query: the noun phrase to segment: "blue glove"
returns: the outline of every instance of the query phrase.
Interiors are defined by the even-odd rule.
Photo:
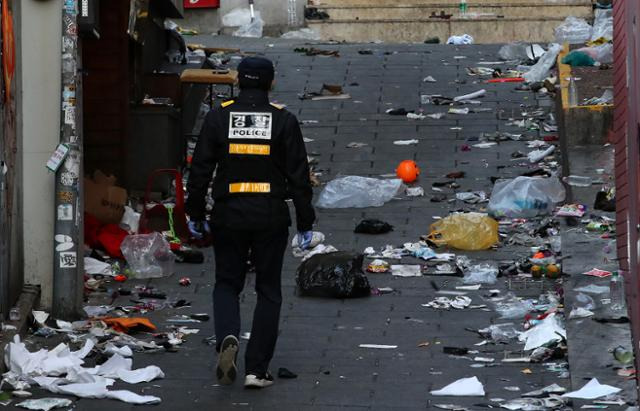
[[[188,222],[188,228],[191,234],[194,239],[199,240],[203,238],[206,234],[210,233],[210,228],[207,221],[196,221],[192,220]]]
[[[298,246],[301,250],[305,250],[309,248],[310,245],[313,238],[313,232],[311,231],[305,231],[301,232],[298,232]]]

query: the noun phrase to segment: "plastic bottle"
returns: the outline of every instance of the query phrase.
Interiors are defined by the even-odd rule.
[[[569,106],[575,107],[574,106],[579,106],[578,97],[578,92],[576,83],[574,77],[570,77],[569,86]]]
[[[622,279],[617,271],[613,271],[610,281],[610,295],[611,303],[610,308],[612,312],[618,313],[622,312],[625,308],[625,301],[623,287]]]
[[[571,175],[566,178],[567,185],[568,183],[570,186],[581,187],[589,187],[592,185],[592,181],[591,177],[575,175]]]
[[[467,1],[465,0],[460,0],[459,6],[459,10],[460,16],[465,16],[467,12]]]

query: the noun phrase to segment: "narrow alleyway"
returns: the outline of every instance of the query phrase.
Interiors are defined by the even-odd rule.
[[[455,46],[437,45],[323,45],[318,48],[340,51],[340,57],[311,57],[295,52],[292,43],[264,39],[254,42],[199,36],[193,42],[226,47],[236,41],[244,52],[262,52],[276,63],[276,88],[271,99],[286,106],[301,120],[308,151],[324,184],[337,176],[354,175],[376,177],[393,173],[400,160],[414,159],[423,171],[417,184],[425,189],[425,197],[401,196],[378,208],[319,209],[316,230],[326,234],[326,242],[341,250],[362,252],[366,248],[417,242],[437,217],[446,217],[452,210],[480,211],[487,204],[471,205],[455,199],[455,192],[484,190],[489,195],[493,186],[492,177],[513,178],[533,169],[525,159],[512,159],[513,151],[531,152],[524,141],[502,141],[489,148],[472,147],[482,133],[509,132],[537,138],[551,133],[531,131],[508,125],[510,117],[521,118],[521,111],[539,107],[548,112],[553,110],[553,100],[528,92],[517,92],[513,84],[484,84],[467,73],[466,68],[497,60],[498,45]],[[437,297],[436,290],[456,290],[463,278],[439,276],[403,278],[385,274],[367,274],[373,288],[392,287],[393,293],[348,300],[302,298],[296,295],[295,273],[300,261],[287,251],[283,276],[283,304],[280,336],[271,372],[282,366],[298,374],[298,379],[277,379],[274,387],[261,391],[246,391],[239,381],[232,387],[218,386],[214,376],[215,350],[203,340],[213,334],[213,321],[186,325],[201,331],[189,337],[176,353],[134,354],[134,366],[159,365],[167,377],[126,389],[163,398],[158,406],[134,406],[111,400],[77,400],[73,410],[165,410],[399,410],[436,409],[435,404],[453,404],[473,410],[499,407],[497,399],[512,399],[554,383],[569,389],[567,362],[561,359],[543,363],[502,363],[506,351],[520,358],[523,346],[513,339],[509,344],[476,345],[484,340],[474,331],[496,323],[513,322],[516,329],[522,330],[522,320],[501,320],[488,299],[492,288],[507,293],[510,283],[501,277],[496,283],[468,293],[473,304],[487,307],[458,310],[437,310],[422,306]],[[212,253],[208,251],[205,265],[180,265],[174,276],[150,283],[167,294],[171,300],[184,299],[192,303],[191,308],[168,308],[149,314],[152,321],[162,329],[170,324],[165,320],[177,314],[210,313],[213,284]],[[420,105],[421,94],[456,96],[485,88],[488,92],[477,107],[490,111],[416,120],[384,113],[389,108],[423,109],[425,114],[447,112],[448,106]],[[484,384],[485,397],[434,397],[429,393],[461,378],[475,376]],[[503,244],[495,250],[476,252],[451,251],[478,261],[509,262],[530,255],[530,247]],[[323,84],[341,84],[351,99],[322,101],[300,100],[297,95],[305,91],[319,91]],[[376,218],[394,225],[394,231],[383,235],[353,234],[353,229],[362,218]],[[243,332],[249,332],[255,296],[251,273],[242,300]],[[534,285],[511,284],[516,295],[535,298],[557,286],[547,279]],[[459,189],[442,188],[443,192],[432,191],[433,182],[447,181],[446,174],[463,170],[467,176],[457,180]],[[479,353],[458,357],[442,353],[444,347],[465,347]],[[360,343],[394,345],[394,349],[359,348]],[[445,194],[454,201],[432,202],[433,194]],[[395,140],[418,139],[418,145],[394,145]],[[191,277],[191,287],[178,287],[179,277]],[[474,356],[494,358],[492,363],[473,361]],[[366,143],[361,148],[346,148],[350,142]],[[121,297],[114,305],[125,304],[130,297]],[[247,340],[241,340],[241,358]],[[422,82],[429,75],[437,82]],[[358,54],[359,50],[371,50],[372,54]],[[461,151],[463,145],[472,146],[470,151]],[[137,281],[129,281],[127,286],[132,289]],[[404,258],[403,263],[420,260]]]

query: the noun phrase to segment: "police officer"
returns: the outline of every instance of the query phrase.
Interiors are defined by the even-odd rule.
[[[215,201],[211,219],[215,258],[216,279],[213,298],[218,357],[216,372],[220,384],[230,384],[235,380],[237,372],[236,361],[240,328],[239,295],[243,289],[248,258],[255,265],[257,301],[254,313],[251,335],[245,354],[245,388],[261,388],[273,385],[273,379],[267,370],[276,345],[281,303],[281,271],[291,223],[288,206],[284,200],[291,198],[295,207],[299,246],[307,249],[312,239],[311,229],[316,216],[311,204],[312,194],[307,156],[300,128],[296,117],[279,105],[270,103],[268,95],[274,79],[274,66],[267,58],[249,57],[242,60],[238,67],[240,93],[236,99],[225,102],[210,111],[206,117],[194,154],[188,186],[187,212],[190,217],[189,227],[195,238],[201,237],[209,230],[205,214],[205,197],[214,172],[213,197]]]

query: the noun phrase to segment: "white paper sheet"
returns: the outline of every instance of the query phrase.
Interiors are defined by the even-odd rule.
[[[579,390],[567,393],[561,396],[565,397],[581,399],[587,399],[589,400],[598,398],[617,393],[622,389],[611,386],[598,383],[600,382],[595,378],[593,378]]]
[[[361,348],[380,349],[395,349],[399,346],[395,345],[390,345],[372,344],[360,344],[359,347]]]
[[[460,379],[450,384],[439,390],[431,391],[431,395],[438,396],[484,396],[485,393],[483,385],[475,376],[473,377]]]
[[[553,341],[559,341],[566,337],[566,331],[559,323],[555,313],[552,313],[544,319],[541,323],[519,335],[519,341],[526,341],[524,349],[525,351],[532,350]]]
[[[68,399],[60,398],[42,398],[40,399],[34,399],[26,400],[16,404],[19,407],[25,408],[31,410],[35,410],[48,411],[57,408],[66,407],[71,405],[72,401]]]

